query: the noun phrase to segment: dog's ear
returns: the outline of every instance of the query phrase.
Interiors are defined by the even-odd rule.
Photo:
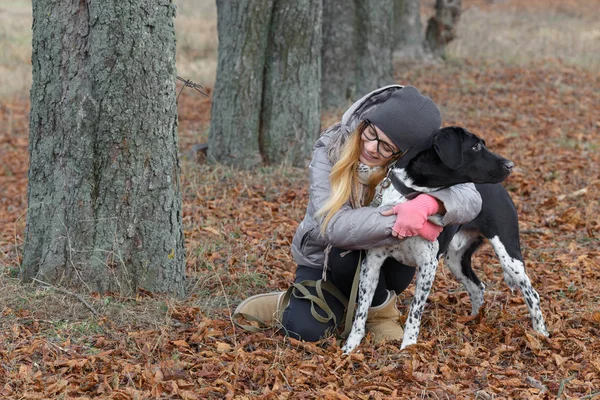
[[[439,130],[435,135],[433,143],[434,148],[443,163],[450,168],[454,170],[460,167],[463,163],[462,145],[465,137],[466,136],[463,128],[457,127],[447,127]]]

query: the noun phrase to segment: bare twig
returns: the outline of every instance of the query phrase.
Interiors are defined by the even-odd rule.
[[[491,400],[492,398],[492,396],[483,390],[479,390],[481,391],[476,392],[476,396],[475,398],[476,400],[480,398],[484,399],[485,400]]]
[[[559,389],[557,394],[557,398],[560,398],[565,388],[566,383],[567,383],[576,377],[574,376],[573,376],[566,378],[562,379],[560,385],[559,384]]]
[[[557,197],[557,200],[561,201],[567,198],[572,198],[583,195],[587,193],[587,187],[585,187],[583,188],[578,190],[570,193],[561,195]]]
[[[32,318],[20,318],[22,319],[18,319],[19,323],[23,325],[32,323],[36,322],[39,323],[41,322],[50,324],[54,324],[55,322],[53,321],[40,319]]]
[[[95,308],[79,295],[75,293],[69,291],[63,288],[54,286],[46,282],[34,278],[31,279],[54,290],[61,293],[72,296],[78,300],[96,316],[100,316],[100,314]]]
[[[525,380],[525,381],[533,387],[538,389],[543,393],[547,391],[547,387],[541,382],[538,380],[530,376],[527,376]]]
[[[233,341],[235,346],[237,346],[237,339],[236,335],[235,324],[232,316],[230,303],[223,283],[221,278],[217,271],[215,270],[214,272],[219,282],[227,307],[228,316],[233,329]]]
[[[526,230],[521,230],[520,233],[525,234],[535,234],[542,233],[546,232],[542,229],[524,229]]]
[[[581,397],[580,396],[580,400],[590,399],[596,396],[600,396],[600,390],[599,392],[595,392],[585,396]]]

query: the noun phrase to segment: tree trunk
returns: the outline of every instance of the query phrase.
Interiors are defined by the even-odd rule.
[[[217,0],[219,47],[217,77],[214,90],[208,153],[209,160],[245,168],[251,168],[263,164],[290,164],[296,166],[305,166],[319,132],[320,118],[320,54],[322,9],[320,0],[263,0],[257,1],[243,0],[237,1]]]
[[[357,88],[360,96],[379,87],[393,83],[393,65],[392,54],[394,42],[393,31],[393,0],[378,0],[376,8],[370,0],[357,0],[357,17],[356,40],[357,62]]]
[[[460,15],[462,0],[436,0],[435,7],[436,12],[434,17],[429,19],[426,32],[426,41],[430,49],[435,55],[443,57],[444,55],[445,46],[456,37],[456,28]]]
[[[260,152],[259,141],[260,116],[262,105],[266,50],[273,5],[275,0],[241,0],[237,1],[217,0],[217,27],[219,40],[217,73],[212,102],[208,155],[209,160],[249,169],[261,165],[263,160]]]
[[[424,42],[425,38],[420,13],[420,0],[394,0],[394,7],[395,18],[394,23],[394,31],[395,41],[394,58],[399,61],[407,61],[422,60],[428,57]]]
[[[321,94],[321,101],[323,109],[345,108],[351,100],[357,97],[357,55],[354,48],[355,22],[356,7],[354,1],[327,0],[323,4],[323,28]]]
[[[303,167],[307,165],[315,142],[318,137],[320,129],[321,36],[322,13],[321,0],[276,0],[271,21],[270,37],[265,66],[264,88],[259,135],[261,153],[266,164],[285,164]]]
[[[393,83],[393,74],[392,53],[394,40],[393,33],[393,0],[380,0],[375,7],[371,1],[365,0],[344,1],[340,0],[329,0],[324,3],[323,32],[324,37],[322,52],[323,57],[322,72],[321,100],[324,108],[344,108],[357,98],[381,86]]]
[[[118,0],[66,2],[47,2],[33,0],[33,82],[31,92],[30,135],[30,158],[27,223],[21,276],[24,282],[35,278],[52,284],[85,287],[88,291],[131,294],[141,287],[151,291],[184,295],[185,264],[179,180],[180,167],[177,156],[177,112],[175,100],[175,40],[173,20],[175,9],[169,0]]]

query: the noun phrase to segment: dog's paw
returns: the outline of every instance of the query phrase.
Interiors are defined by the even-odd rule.
[[[413,325],[409,324],[408,323],[405,327],[404,334],[400,350],[402,350],[407,347],[413,345],[417,343],[418,334],[419,332]]]
[[[402,350],[409,346],[416,344],[416,340],[415,342],[404,340],[403,341],[401,345],[400,350]]]
[[[543,325],[534,328],[535,331],[546,337],[549,337],[550,335],[544,324],[541,324]]]

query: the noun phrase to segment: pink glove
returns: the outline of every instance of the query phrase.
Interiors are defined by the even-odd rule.
[[[423,227],[419,232],[418,235],[429,241],[434,242],[442,231],[443,227],[435,224],[429,221],[426,221]]]
[[[437,201],[434,197],[424,194],[422,194],[407,202],[398,204],[392,208],[393,212],[398,216],[392,230],[402,237],[407,237],[419,235],[426,225],[428,216],[435,214],[439,209],[439,205]],[[429,225],[435,225],[430,223],[425,229],[425,233],[428,237],[422,236],[427,239],[432,236],[432,227]]]

